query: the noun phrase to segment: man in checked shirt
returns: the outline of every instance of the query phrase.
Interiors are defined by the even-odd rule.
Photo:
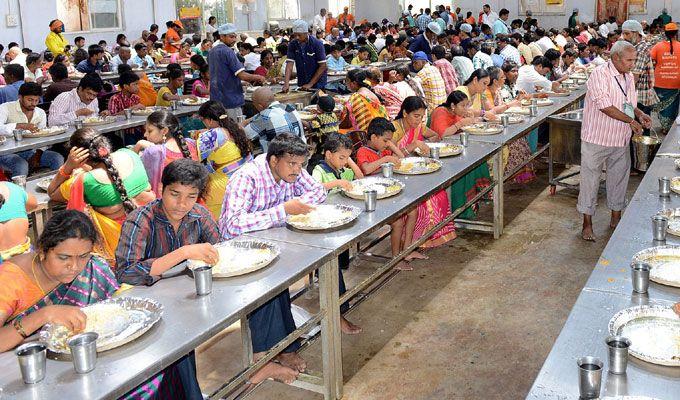
[[[284,133],[278,135],[269,143],[267,153],[259,156],[239,169],[232,177],[227,186],[219,226],[223,239],[230,239],[245,233],[284,225],[287,215],[306,214],[312,210],[314,204],[322,203],[326,198],[326,189],[308,174],[304,167],[308,154],[308,147],[299,136]],[[248,319],[252,335],[254,358],[258,358],[296,329],[290,307],[290,291],[286,290],[253,312]],[[296,341],[275,358],[279,363],[268,363],[250,379],[254,383],[270,377],[286,383],[292,383],[306,368],[306,361],[294,352],[300,347]],[[343,332],[353,334],[361,332],[360,328],[341,317],[341,327]],[[340,270],[340,294],[344,293],[344,281]]]

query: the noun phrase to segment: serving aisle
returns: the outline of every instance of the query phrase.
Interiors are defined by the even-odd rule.
[[[642,305],[655,305],[668,306],[680,300],[680,288],[650,282],[648,294],[641,295],[632,291],[630,264],[634,255],[640,251],[658,245],[653,243],[651,217],[660,211],[680,207],[680,196],[672,192],[671,198],[660,198],[658,190],[658,178],[664,176],[672,177],[678,175],[673,158],[656,156],[628,205],[618,226],[612,235],[600,258],[574,306],[563,328],[528,394],[527,399],[571,399],[579,396],[577,358],[584,356],[594,356],[600,358],[605,364],[603,371],[601,396],[628,395],[645,396],[661,399],[674,399],[680,396],[680,368],[663,366],[645,362],[630,356],[626,375],[617,376],[607,373],[607,350],[604,340],[609,334],[609,322],[615,314],[626,308]],[[680,128],[676,124],[663,141],[659,153],[679,153]],[[680,237],[668,234],[666,245],[680,245]],[[568,259],[562,267],[568,268]]]

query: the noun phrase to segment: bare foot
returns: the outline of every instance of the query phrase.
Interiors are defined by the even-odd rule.
[[[410,261],[416,259],[424,260],[428,260],[430,258],[429,257],[417,251],[413,251],[407,256],[405,258],[406,261]]]
[[[252,384],[257,384],[270,378],[286,384],[290,384],[294,382],[299,374],[299,372],[286,366],[273,362],[269,362],[251,376],[250,380]]]
[[[596,238],[592,229],[592,227],[585,227],[582,229],[582,233],[581,235],[582,239],[586,241],[595,242]]]
[[[341,315],[341,331],[346,334],[351,335],[355,335],[360,333],[364,330],[362,328],[352,323],[343,317]]]
[[[411,267],[409,262],[407,261],[400,261],[395,267],[396,270],[407,271],[413,271],[413,267]]]
[[[274,358],[283,365],[292,369],[300,372],[304,372],[306,368],[306,361],[300,356],[294,352],[287,353],[281,353]]]
[[[618,212],[613,212],[611,213],[610,226],[612,229],[616,228],[621,218],[621,213],[620,211]]]

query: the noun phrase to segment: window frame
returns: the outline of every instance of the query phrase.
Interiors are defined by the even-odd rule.
[[[270,5],[269,0],[266,1],[267,13],[267,20],[270,21],[292,21],[296,20],[300,18],[301,8],[301,0],[295,0],[295,1],[297,5],[297,17],[293,17],[285,16],[282,18],[275,18],[271,17],[271,9]],[[285,15],[285,5],[283,10]],[[284,2],[287,0],[281,0]]]
[[[117,5],[117,18],[119,22],[118,26],[114,27],[102,28],[91,28],[88,30],[68,31],[69,34],[83,34],[101,32],[108,32],[113,31],[124,30],[123,16],[122,11],[122,0],[115,0]],[[92,18],[92,13],[88,10],[90,10],[90,2],[93,0],[87,0],[88,12],[89,26],[92,27],[93,23]],[[59,1],[60,0],[56,0],[58,4]]]

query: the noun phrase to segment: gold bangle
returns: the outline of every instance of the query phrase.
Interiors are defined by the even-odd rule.
[[[12,321],[12,325],[15,329],[24,339],[28,337],[28,335],[25,331],[21,323],[21,318],[15,318],[13,322]]]

